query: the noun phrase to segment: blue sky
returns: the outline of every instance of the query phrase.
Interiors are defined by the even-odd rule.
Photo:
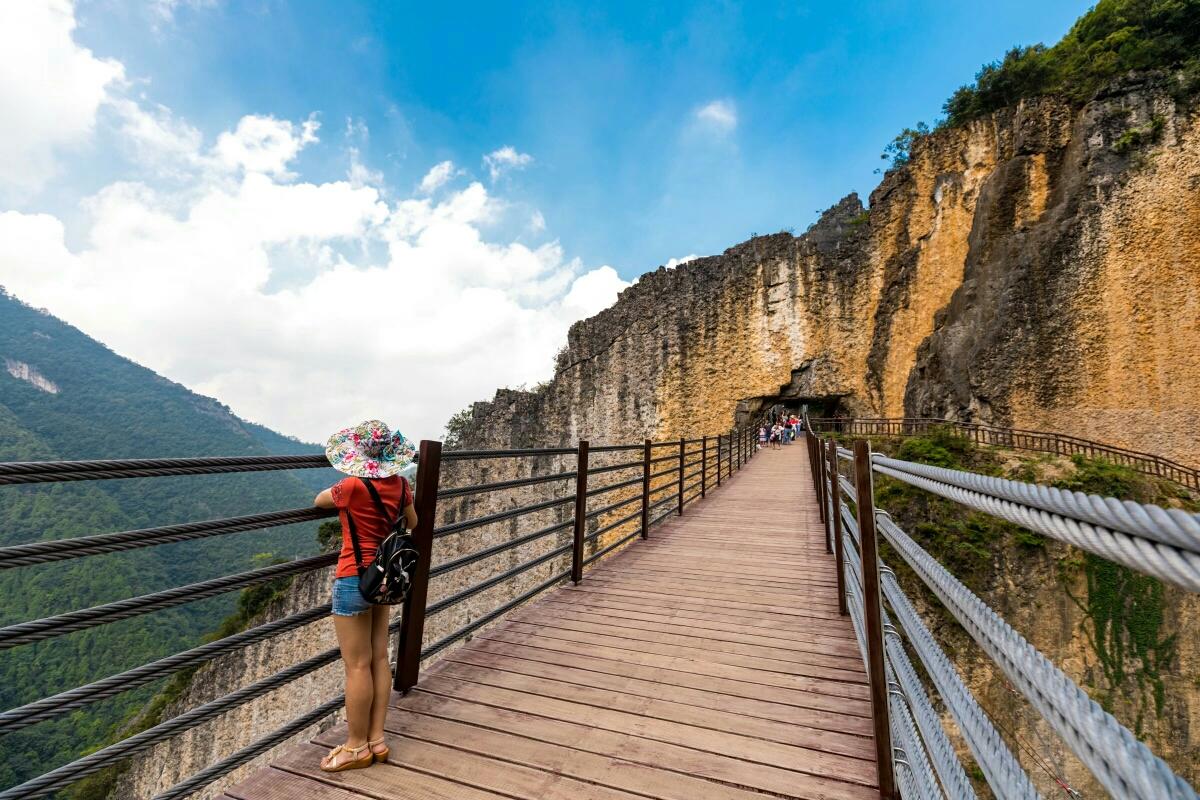
[[[756,233],[806,229],[820,211],[854,190],[865,198],[877,182],[883,146],[904,126],[935,120],[946,96],[1012,45],[1056,41],[1085,8],[1075,3],[689,4],[455,3],[451,12],[416,4],[258,0],[31,0],[0,5],[0,285],[155,371],[226,403],[246,418],[312,441],[363,418],[385,418],[412,436],[437,436],[452,413],[503,388],[547,380],[571,323],[606,309],[639,274],[673,260],[720,252]],[[32,365],[53,381],[54,365]]]
[[[442,13],[416,3],[314,2],[178,3],[167,21],[143,6],[98,0],[80,5],[78,39],[99,54],[119,57],[132,76],[150,76],[144,92],[207,131],[220,131],[230,118],[253,112],[300,120],[315,111],[327,130],[354,118],[371,130],[362,158],[398,187],[414,187],[432,165],[447,158],[478,176],[486,173],[479,156],[507,144],[534,157],[529,167],[508,177],[506,196],[542,210],[549,235],[586,263],[610,263],[627,279],[674,257],[718,252],[754,233],[807,228],[818,212],[852,190],[865,197],[876,184],[882,146],[903,126],[937,117],[943,100],[985,63],[1015,44],[1056,41],[1087,7],[1079,2],[679,3],[457,3]],[[340,151],[327,146],[307,151],[301,164],[308,177],[344,171]],[[733,129],[715,131],[696,124],[696,111],[720,100],[737,116]]]

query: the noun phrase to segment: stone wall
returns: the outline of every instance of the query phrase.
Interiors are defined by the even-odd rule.
[[[723,253],[643,275],[611,308],[573,326],[551,382],[534,392],[500,391],[491,402],[475,404],[468,443],[549,444],[723,431],[760,398],[786,397],[831,402],[856,415],[923,415],[1054,430],[1152,452],[1195,465],[1200,403],[1200,252],[1200,134],[1196,117],[1155,86],[1132,82],[1078,110],[1048,97],[918,141],[907,166],[888,173],[872,195],[869,212],[850,194],[801,236],[784,233],[756,237]],[[1158,141],[1125,148],[1120,144],[1127,131],[1159,126]]]

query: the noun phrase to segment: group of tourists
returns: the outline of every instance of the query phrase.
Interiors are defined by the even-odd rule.
[[[777,416],[772,423],[761,425],[758,437],[760,447],[768,446],[772,449],[777,449],[783,445],[789,445],[798,438],[803,429],[803,421],[794,414]]]

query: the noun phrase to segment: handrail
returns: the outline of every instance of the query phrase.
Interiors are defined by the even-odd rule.
[[[441,451],[438,442],[422,442],[416,497],[420,522],[414,534],[422,551],[411,596],[389,629],[398,632],[395,687],[405,691],[417,682],[421,662],[572,575],[572,569],[556,569],[551,576],[430,645],[421,647],[424,618],[568,556],[587,566],[626,545],[715,488],[745,464],[754,452],[752,430],[743,427],[715,437],[631,444],[494,450]],[[0,713],[0,735],[48,720],[317,621],[330,613],[326,603]],[[2,792],[0,799],[43,797],[172,736],[192,728],[336,661],[339,650],[332,648]],[[0,651],[281,578],[328,568],[337,554],[328,553],[0,628]],[[0,570],[325,519],[337,512],[313,508],[296,509],[0,547]],[[324,455],[0,463],[0,485],[302,469],[329,468]],[[341,707],[343,697],[333,698],[160,793],[155,800],[176,800],[209,784]],[[583,536],[554,545],[434,602],[426,602],[428,581],[580,526],[579,517],[562,518],[562,507],[574,501],[582,513]],[[536,530],[518,533],[492,545],[431,565],[430,553],[444,537],[541,513],[551,516]],[[575,482],[575,496],[554,496],[483,515],[436,525],[438,501],[458,501],[489,492],[493,509],[511,489],[548,491],[550,485]],[[511,460],[519,477],[472,485],[439,487],[441,461]],[[578,456],[579,469],[528,476],[532,458]],[[588,466],[586,453],[644,452],[642,460]],[[588,489],[585,476],[636,470],[637,476]],[[592,499],[623,488],[635,494],[589,510]],[[650,457],[654,448],[670,448],[670,456]],[[612,520],[605,517],[637,503],[634,509]]]
[[[811,419],[816,431],[843,433],[856,436],[900,436],[921,435],[937,427],[946,427],[980,444],[1061,455],[1084,455],[1090,458],[1102,457],[1131,467],[1144,474],[1171,480],[1191,489],[1200,490],[1200,469],[1157,455],[1061,433],[1008,427],[935,418],[827,418]]]
[[[905,750],[905,758],[881,759],[881,773],[895,769],[898,782],[905,787],[929,783],[935,770],[943,786],[962,785],[961,766],[928,715],[924,688],[913,678],[900,638],[907,638],[958,725],[989,786],[998,798],[1039,799],[1036,789],[916,613],[891,569],[874,559],[876,530],[924,583],[1114,798],[1198,798],[1195,790],[1000,617],[913,540],[873,500],[872,474],[886,475],[990,515],[1005,519],[1194,592],[1200,592],[1200,514],[1195,514],[910,462],[872,453],[865,439],[854,442],[852,482],[837,471],[838,460],[847,455],[833,439],[817,436],[805,418],[810,451],[830,467],[813,471],[817,494],[841,506],[827,515],[827,535],[838,531],[841,539],[835,565],[845,598],[873,685],[884,682],[895,688],[881,703],[873,697],[875,719]],[[881,586],[882,634],[866,623],[873,605],[864,600],[864,587]],[[884,599],[901,625],[889,623]],[[882,652],[883,661],[875,664],[866,656]],[[843,496],[857,507],[853,515]]]

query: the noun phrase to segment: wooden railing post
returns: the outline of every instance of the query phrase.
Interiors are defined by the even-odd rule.
[[[832,529],[830,517],[832,515],[828,506],[829,488],[827,483],[828,477],[824,455],[824,447],[820,439],[814,436],[814,447],[818,468],[818,490],[817,495],[820,506],[821,516],[825,531],[827,553],[833,553]]]
[[[716,486],[719,488],[722,482],[722,469],[723,465],[722,458],[722,445],[723,435],[718,434],[717,439],[716,464]]]
[[[648,437],[644,443],[643,470],[641,516],[641,538],[648,538],[650,519],[649,514],[651,479],[652,441]]]
[[[684,488],[685,460],[686,440],[682,436],[679,441],[678,482],[677,513],[682,516],[684,508]]]
[[[418,470],[416,478],[416,493],[414,502],[418,523],[412,532],[419,554],[413,578],[413,585],[402,607],[402,617],[397,639],[396,666],[393,689],[405,693],[418,684],[433,536],[437,510],[437,497],[440,475],[441,441],[422,440],[419,445]]]
[[[702,436],[701,483],[701,498],[706,498],[707,480],[707,436]]]
[[[846,602],[845,579],[844,571],[845,567],[840,509],[841,505],[837,448],[837,442],[831,439],[827,444],[828,473],[830,477],[830,496],[832,508],[831,519],[834,543],[839,612],[843,616],[848,613]]]
[[[586,525],[586,517],[589,451],[589,444],[587,440],[579,440],[577,454],[576,493],[574,512],[574,533],[572,555],[571,580],[577,585],[582,581],[584,536]]]
[[[871,696],[880,796],[891,800],[898,797],[893,765],[893,754],[889,723],[888,698],[881,613],[881,596],[879,576],[871,461],[869,443],[861,439],[854,442],[855,476],[863,585],[863,609],[867,648],[867,669]]]

